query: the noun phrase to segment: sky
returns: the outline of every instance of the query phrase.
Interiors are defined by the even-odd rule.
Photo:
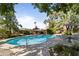
[[[47,17],[46,13],[40,13],[38,9],[37,8],[33,8],[35,7],[31,4],[29,3],[21,3],[16,5],[15,4],[15,9],[16,13],[15,14],[17,19],[19,23],[20,24],[24,27],[23,28],[33,29],[35,27],[34,22],[36,22],[37,27],[43,29],[47,26],[43,23],[44,21]]]

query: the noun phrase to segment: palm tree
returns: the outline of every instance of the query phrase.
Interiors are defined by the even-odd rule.
[[[34,22],[34,23],[36,27],[36,22]]]

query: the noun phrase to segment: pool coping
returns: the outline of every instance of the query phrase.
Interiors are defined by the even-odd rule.
[[[21,36],[16,36],[18,37],[14,37],[5,39],[0,40],[0,42],[6,41],[12,39],[19,37],[23,37]],[[23,35],[26,36],[32,36],[30,35]]]

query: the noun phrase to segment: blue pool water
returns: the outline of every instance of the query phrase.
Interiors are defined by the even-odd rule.
[[[17,37],[9,40],[5,43],[16,45],[25,45],[28,44],[26,45],[39,44],[45,42],[49,39],[54,38],[58,38],[60,36],[52,35],[39,35],[35,36],[27,36]]]

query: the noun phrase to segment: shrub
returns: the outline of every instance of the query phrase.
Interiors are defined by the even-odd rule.
[[[32,33],[32,31],[28,30],[20,30],[19,33],[26,35],[28,35]]]
[[[73,33],[74,33],[78,32],[78,28],[73,28]]]
[[[52,30],[51,29],[47,29],[47,34],[53,34]]]
[[[7,38],[8,36],[7,30],[3,29],[0,29],[0,37],[3,38]]]
[[[40,34],[44,34],[43,30],[42,32],[41,30]]]
[[[24,33],[22,34],[29,35],[30,35],[30,31],[24,31]]]
[[[78,56],[79,54],[79,50],[75,50],[79,48],[74,48],[74,46],[68,47],[70,46],[62,45],[58,45],[60,44],[53,46],[55,47],[50,47],[49,49],[50,51],[49,52],[51,56],[54,56],[54,53],[58,54],[56,55],[59,56]],[[52,49],[53,49],[53,50],[52,51]]]
[[[51,28],[47,29],[47,34],[54,34],[56,32],[54,28]]]
[[[71,31],[67,31],[63,34],[68,35],[72,35]]]

